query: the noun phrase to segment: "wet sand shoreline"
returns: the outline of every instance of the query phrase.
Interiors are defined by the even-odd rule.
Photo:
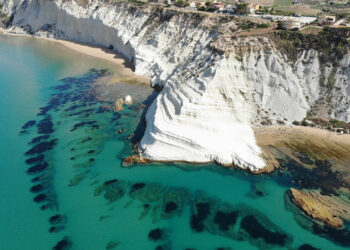
[[[123,56],[115,51],[99,46],[85,44],[66,40],[62,40],[51,38],[46,38],[40,37],[24,34],[10,33],[5,29],[0,27],[0,34],[8,35],[21,36],[26,36],[37,39],[42,39],[59,44],[70,50],[89,56],[104,60],[109,62],[115,65],[118,69],[118,74],[110,78],[109,81],[104,82],[113,83],[121,82],[130,83],[135,83],[140,84],[146,86],[150,86],[150,78],[146,76],[142,75],[136,75],[133,70],[134,66]]]

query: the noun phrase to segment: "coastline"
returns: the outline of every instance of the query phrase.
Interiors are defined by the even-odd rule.
[[[254,131],[257,143],[257,145],[261,148],[263,153],[262,156],[268,166],[271,166],[275,169],[281,167],[277,159],[282,154],[289,156],[307,168],[313,167],[303,163],[296,157],[294,152],[306,152],[321,160],[325,160],[332,159],[335,163],[334,168],[341,172],[349,173],[347,165],[350,160],[350,134],[340,134],[328,130],[316,128],[295,126],[275,126],[271,127],[254,128]]]
[[[262,150],[262,157],[266,163],[265,167],[256,171],[252,171],[248,169],[242,168],[233,164],[219,164],[223,167],[230,168],[235,168],[240,170],[247,171],[253,174],[270,174],[280,167],[275,155],[271,149],[274,147],[278,147],[285,153],[290,154],[289,150],[285,151],[286,148],[290,142],[291,138],[296,138],[293,142],[303,143],[305,138],[312,143],[320,142],[324,146],[333,148],[334,145],[339,146],[344,146],[344,150],[350,149],[350,134],[343,134],[341,135],[335,132],[318,128],[295,126],[289,125],[291,126],[277,126],[253,128],[257,144]],[[168,161],[152,160],[142,157],[136,147],[136,154],[126,157],[123,161],[124,167],[130,167],[134,165],[144,165],[152,162],[159,163],[188,163],[198,165],[204,165],[212,162],[178,161]],[[339,157],[336,161],[340,161],[340,165],[344,165],[342,161],[346,155],[341,155],[344,157]]]
[[[315,136],[332,141],[339,143],[344,143],[350,145],[350,134],[342,134],[324,129],[309,127],[298,126],[294,126],[290,125],[291,126],[275,126],[256,128],[253,129],[255,133],[256,137],[261,136],[260,142],[264,144],[270,142],[279,137],[292,131],[298,136],[308,135]],[[271,136],[264,136],[268,134]]]
[[[306,135],[316,137],[324,140],[328,140],[337,143],[350,145],[350,135],[344,134],[345,135],[340,135],[334,132],[322,129],[308,127],[292,126],[273,126],[269,127],[253,128],[258,146],[263,149],[263,158],[266,162],[266,166],[258,171],[250,171],[255,174],[268,173],[272,172],[277,168],[278,164],[269,150],[264,150],[267,146],[274,145],[280,146],[281,141],[288,140],[291,135],[299,137]],[[59,44],[70,50],[110,62],[121,68],[122,70],[118,75],[108,78],[108,81],[102,81],[106,84],[120,82],[141,84],[145,86],[149,86],[150,80],[148,77],[134,74],[131,63],[117,53],[111,50],[98,46],[89,45],[71,41],[39,37],[25,34],[9,33],[4,28],[0,28],[0,33],[7,35],[22,36],[26,36],[37,39],[42,39]],[[230,164],[222,166],[227,167],[236,167],[247,171],[247,169],[242,168]],[[194,164],[203,164],[203,162],[190,162]],[[178,161],[182,163],[187,161]],[[175,162],[173,161],[164,161],[167,162]],[[153,161],[156,162],[163,162],[161,161]]]
[[[0,34],[18,36],[25,36],[37,39],[43,39],[52,42],[56,43],[72,51],[103,60],[107,61],[115,65],[118,69],[118,75],[115,75],[109,79],[108,83],[118,83],[116,82],[135,83],[140,84],[146,86],[150,86],[150,78],[146,76],[142,75],[136,75],[133,70],[133,65],[125,58],[120,54],[112,50],[99,46],[84,44],[77,42],[52,38],[39,37],[33,35],[13,33],[9,33],[6,29],[0,27]]]

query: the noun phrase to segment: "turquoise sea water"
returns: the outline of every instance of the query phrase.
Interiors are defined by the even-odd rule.
[[[310,222],[289,204],[285,194],[290,186],[287,176],[277,174],[256,176],[237,170],[230,170],[216,165],[166,164],[154,164],[123,169],[122,160],[127,156],[133,154],[131,140],[132,136],[140,122],[143,109],[140,103],[146,100],[140,100],[117,114],[95,99],[93,93],[93,81],[106,73],[100,69],[111,69],[111,65],[98,60],[71,52],[53,43],[26,38],[2,36],[0,40],[0,139],[1,172],[0,179],[0,249],[8,250],[33,249],[80,249],[84,250],[117,249],[297,249],[304,244],[322,249],[347,249],[342,246],[301,226]]]

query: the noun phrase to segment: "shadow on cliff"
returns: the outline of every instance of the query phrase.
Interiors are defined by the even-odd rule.
[[[145,117],[148,109],[150,105],[151,105],[158,95],[159,92],[157,91],[153,91],[151,95],[148,96],[148,97],[143,103],[145,106],[142,112],[139,124],[134,132],[134,136],[131,138],[131,142],[134,144],[135,144],[141,140],[144,135],[146,127],[146,121]]]

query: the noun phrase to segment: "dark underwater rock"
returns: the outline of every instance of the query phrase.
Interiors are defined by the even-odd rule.
[[[228,231],[230,227],[234,225],[237,221],[237,220],[239,213],[236,211],[226,213],[221,211],[218,211],[215,216],[214,221],[215,224],[218,224],[220,230],[224,231]]]
[[[145,187],[145,183],[136,183],[132,185],[131,191],[132,191],[144,188]]]
[[[31,192],[36,193],[43,191],[44,187],[40,184],[39,184],[32,186],[30,190]]]
[[[25,163],[30,164],[31,164],[43,161],[44,157],[44,155],[38,155],[40,156],[30,158],[25,161]]]
[[[28,174],[35,174],[43,171],[49,166],[47,162],[41,162],[43,163],[39,163],[29,168],[27,171]]]
[[[84,143],[93,139],[90,137],[87,138],[81,141],[81,143]]]
[[[287,239],[287,235],[280,233],[271,231],[263,226],[253,215],[249,215],[245,217],[244,217],[241,222],[241,228],[245,230],[253,239],[257,239],[260,238],[264,240],[267,244],[277,245],[284,246],[286,243]]]
[[[67,250],[71,249],[72,245],[72,242],[69,237],[65,236],[62,240],[57,243],[53,248],[53,250]]]
[[[338,244],[343,246],[350,247],[350,231],[349,231],[345,229],[338,229],[325,225],[323,225],[323,226],[316,223],[313,223],[312,229],[314,233],[330,239]]]
[[[37,124],[38,129],[38,133],[41,134],[52,134],[54,132],[52,120],[51,122],[51,116],[47,116]]]
[[[36,121],[35,120],[31,120],[27,122],[22,126],[23,131],[24,130],[27,129],[35,125],[36,123]]]
[[[205,227],[203,223],[204,220],[209,216],[210,212],[210,204],[207,202],[203,202],[205,203],[197,203],[195,206],[198,212],[191,215],[190,224],[192,229],[197,232],[201,232],[203,231]]]
[[[86,125],[90,125],[91,128],[96,128],[100,127],[96,124],[97,122],[95,121],[86,121],[88,122],[84,122],[76,123],[70,131],[75,131],[77,129]]]
[[[67,219],[66,216],[58,214],[51,216],[49,219],[50,224],[54,226],[55,225],[66,223]]]
[[[113,179],[108,181],[107,181],[103,184],[107,185],[111,185],[110,184],[118,182],[118,180],[117,179]]]
[[[52,233],[56,233],[61,231],[65,229],[66,228],[62,225],[58,226],[54,226],[50,227],[49,232]]]
[[[24,154],[26,155],[40,154],[42,153],[52,149],[56,144],[57,143],[57,139],[53,139],[53,140],[42,142],[34,146],[29,150]]]
[[[175,202],[171,201],[167,203],[165,207],[165,211],[166,213],[170,213],[174,211],[178,208],[178,206]]]
[[[36,196],[35,196],[33,200],[38,203],[43,202],[47,200],[47,195],[45,194],[40,194]]]
[[[160,240],[162,238],[162,234],[163,234],[161,229],[160,228],[156,228],[156,229],[151,230],[148,235],[149,238],[153,240]]]
[[[43,136],[39,136],[32,139],[29,143],[30,144],[35,144],[43,140],[47,140],[50,136],[51,135],[41,135]]]
[[[304,244],[302,245],[297,249],[300,250],[321,250],[318,248],[316,248],[308,244]]]

